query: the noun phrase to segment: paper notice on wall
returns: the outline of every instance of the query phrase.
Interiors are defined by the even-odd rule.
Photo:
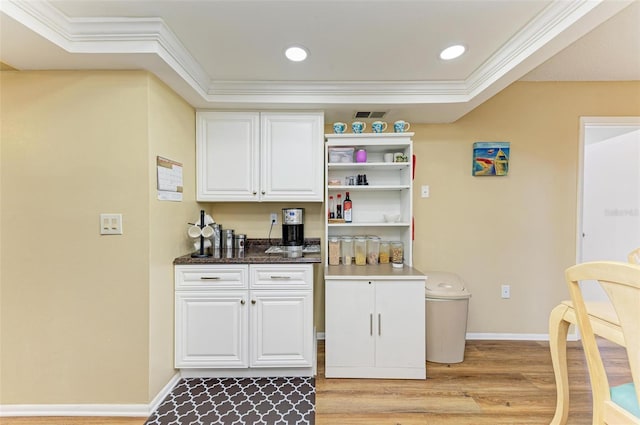
[[[174,201],[182,201],[183,181],[183,177],[182,172],[183,168],[181,163],[158,156],[157,157],[157,178],[158,200]]]

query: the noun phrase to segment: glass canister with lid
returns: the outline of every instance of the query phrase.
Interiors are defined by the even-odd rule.
[[[369,236],[367,239],[367,264],[376,265],[379,261],[380,238],[376,236]]]
[[[367,243],[367,239],[362,236],[356,236],[354,240],[354,247],[355,265],[366,265]]]
[[[353,261],[354,253],[354,242],[352,237],[348,236],[341,237],[341,257],[343,265],[351,265]]]
[[[390,242],[388,241],[380,241],[379,259],[379,263],[382,264],[388,264],[390,260]]]
[[[328,238],[328,261],[329,265],[339,265],[340,257],[340,240],[337,236],[332,236]]]
[[[402,241],[394,241],[390,243],[391,255],[391,261],[393,267],[402,268],[404,265],[404,249]]]

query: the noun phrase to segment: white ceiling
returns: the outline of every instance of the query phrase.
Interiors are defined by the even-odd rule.
[[[0,0],[0,61],[20,70],[51,69],[146,69],[156,74],[195,107],[213,109],[325,109],[327,122],[351,120],[355,111],[387,111],[386,120],[404,119],[422,123],[453,122],[515,81],[596,80],[640,80],[640,0],[278,0],[48,0]],[[283,50],[291,44],[301,44],[311,52],[307,62],[293,63],[284,59]],[[464,43],[469,53],[447,63],[437,58],[441,49],[453,43]]]

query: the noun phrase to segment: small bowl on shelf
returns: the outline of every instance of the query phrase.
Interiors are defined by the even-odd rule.
[[[400,219],[400,214],[398,213],[386,213],[382,216],[384,216],[384,221],[388,223],[394,223],[399,221]]]

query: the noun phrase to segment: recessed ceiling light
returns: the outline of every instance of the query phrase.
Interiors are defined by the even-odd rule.
[[[288,48],[287,48],[285,52],[285,56],[290,60],[296,62],[304,61],[307,57],[308,53],[306,49],[300,46],[293,46]]]
[[[465,52],[466,48],[462,45],[453,45],[443,50],[440,54],[440,58],[444,60],[449,60],[454,59],[460,56]]]

